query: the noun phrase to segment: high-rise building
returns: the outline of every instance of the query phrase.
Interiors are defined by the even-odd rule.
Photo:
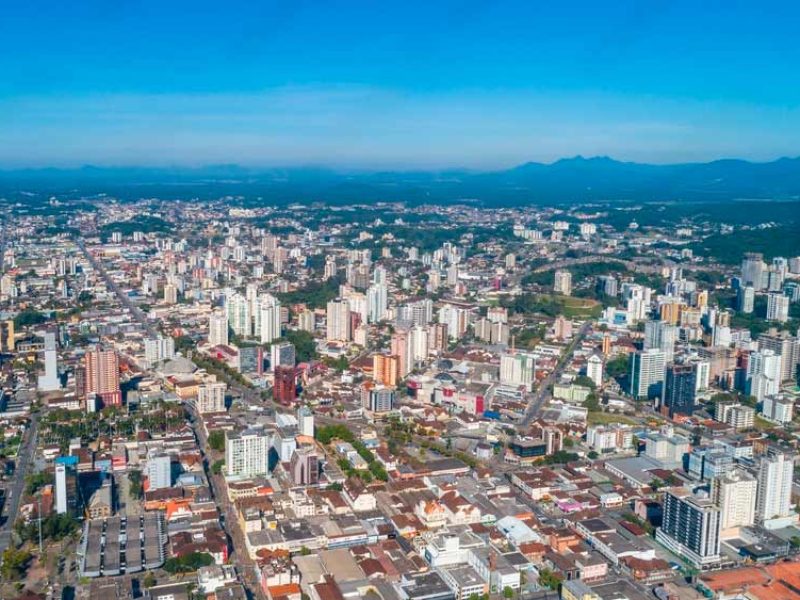
[[[594,354],[587,359],[586,370],[586,374],[594,383],[597,388],[601,387],[603,382],[603,371],[604,367],[602,358],[598,354]]]
[[[741,283],[745,286],[751,286],[757,291],[764,289],[767,283],[767,266],[763,259],[763,255],[759,253],[748,253],[745,254],[741,267]]]
[[[746,285],[738,288],[737,293],[737,311],[748,314],[752,313],[754,309],[755,295],[755,291],[754,287],[750,285]]]
[[[767,396],[777,394],[780,388],[781,378],[781,357],[771,350],[765,349],[749,353],[746,375],[746,392],[755,397],[760,403]]]
[[[148,454],[146,464],[145,473],[147,481],[147,490],[152,491],[160,489],[164,489],[172,487],[172,475],[171,458],[168,454],[161,452],[152,452]]]
[[[791,502],[794,462],[794,456],[790,453],[774,447],[769,447],[766,453],[758,459],[756,470],[758,482],[756,506],[756,519],[768,528],[777,528],[787,526],[784,522],[789,521],[794,522],[798,519]]]
[[[326,339],[330,341],[350,342],[351,338],[350,303],[345,299],[330,300],[327,305],[327,324]]]
[[[645,324],[645,334],[643,350],[656,349],[661,350],[664,354],[666,364],[672,362],[674,355],[674,350],[678,331],[677,327],[669,323],[662,321],[647,321]]]
[[[238,293],[234,293],[227,297],[226,303],[227,315],[230,327],[237,336],[244,337],[251,337],[253,330],[252,304],[248,298]]]
[[[789,297],[781,293],[770,293],[767,297],[767,306],[766,319],[770,321],[776,321],[784,324],[788,319],[790,301]]]
[[[663,387],[662,406],[668,410],[670,417],[676,414],[691,415],[695,408],[696,386],[696,367],[691,364],[678,364],[667,367],[665,382]]]
[[[367,410],[374,413],[381,413],[390,412],[394,407],[396,395],[395,389],[381,385],[376,385],[368,381],[361,385],[361,391],[362,407]]]
[[[501,355],[500,371],[500,384],[516,387],[523,387],[530,392],[534,381],[535,369],[535,359],[533,355],[528,354],[521,352],[516,352],[512,354],[505,354]]]
[[[630,386],[629,395],[639,399],[651,399],[660,397],[665,375],[665,356],[663,351],[657,348],[631,353]]]
[[[367,319],[369,323],[376,323],[385,319],[388,303],[388,291],[385,282],[376,282],[367,289]]]
[[[314,414],[311,409],[305,406],[301,406],[297,411],[298,431],[299,435],[313,438],[315,429],[314,420]]]
[[[144,339],[145,363],[151,367],[162,361],[170,360],[175,357],[175,352],[174,339],[170,336],[165,336],[159,335],[153,338]]]
[[[570,272],[565,270],[556,270],[554,276],[554,292],[568,296],[571,295],[572,289],[572,276]]]
[[[222,345],[228,345],[229,341],[229,322],[227,314],[216,311],[209,316],[209,334],[208,338],[209,344],[213,346]]]
[[[120,406],[123,402],[120,388],[119,361],[116,351],[112,349],[103,349],[95,347],[84,354],[84,383],[83,396],[86,400],[88,411],[92,413],[98,399],[103,406]]]
[[[781,357],[781,381],[794,380],[797,376],[797,366],[800,361],[800,340],[797,336],[793,336],[784,331],[779,332],[774,328],[760,335],[758,339],[758,346],[759,350],[769,349]]]
[[[270,444],[270,438],[264,430],[258,429],[248,429],[238,433],[230,432],[226,433],[226,468],[228,476],[245,477],[252,477],[268,475],[268,455]]]
[[[414,364],[414,359],[412,353],[413,349],[409,339],[410,337],[410,330],[397,330],[392,334],[390,342],[390,348],[391,354],[397,357],[398,361],[398,375],[401,379],[406,377],[411,370]]]
[[[171,283],[166,283],[163,290],[164,294],[164,300],[166,304],[176,304],[178,297],[178,289],[175,285]]]
[[[76,468],[77,462],[76,458],[72,456],[66,456],[55,459],[54,474],[55,510],[57,514],[69,514],[76,517],[78,511],[79,501],[77,474]]]
[[[58,365],[56,343],[56,337],[54,332],[49,331],[44,334],[44,365],[45,373],[38,378],[38,389],[45,392],[58,390],[61,386],[60,378],[58,372]]]
[[[289,405],[296,399],[297,393],[297,383],[296,379],[297,375],[295,367],[291,366],[279,366],[274,369],[273,400],[281,405]]]
[[[201,384],[198,388],[198,392],[196,402],[197,411],[201,414],[225,412],[226,408],[225,401],[225,396],[227,389],[226,383],[222,382],[210,382]]]
[[[449,339],[460,339],[466,333],[470,323],[469,318],[470,314],[468,309],[448,304],[446,304],[440,308],[438,318],[440,323],[446,325]]]
[[[289,470],[291,475],[293,484],[299,486],[316,485],[319,481],[319,459],[313,447],[311,446],[301,446],[296,449],[291,457]]]
[[[256,323],[256,332],[259,337],[262,344],[268,344],[281,337],[281,304],[275,297],[269,294],[265,294],[259,298]]]
[[[397,356],[388,354],[376,353],[373,357],[373,377],[374,381],[382,385],[396,387],[399,377],[399,360]]]
[[[724,532],[752,525],[755,519],[755,508],[757,492],[757,482],[755,477],[741,468],[735,468],[712,480],[711,487],[711,499],[720,509],[721,514],[720,529]]]
[[[312,333],[315,331],[316,323],[316,318],[314,312],[310,310],[303,310],[298,316],[298,326],[300,330]]]
[[[599,294],[614,297],[618,295],[618,281],[614,276],[608,275],[602,275],[597,278],[596,289]]]
[[[662,525],[657,532],[656,539],[677,554],[685,557],[697,567],[717,563],[720,559],[720,530],[721,520],[720,509],[710,498],[694,494],[686,487],[667,488],[664,495]]]
[[[277,367],[282,366],[295,367],[296,363],[296,353],[294,344],[290,342],[280,342],[272,344],[270,351],[270,365],[273,371]]]
[[[14,320],[6,320],[0,321],[0,352],[14,352],[15,348],[15,337]]]
[[[793,419],[794,405],[794,399],[780,395],[769,395],[763,399],[762,404],[761,415],[766,419],[774,423],[785,424],[791,423]]]

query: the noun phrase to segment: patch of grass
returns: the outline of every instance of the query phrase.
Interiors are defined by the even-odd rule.
[[[596,424],[613,424],[618,423],[622,424],[635,425],[640,424],[634,419],[624,415],[608,413],[597,411],[588,412],[587,419],[587,424],[591,425]]]

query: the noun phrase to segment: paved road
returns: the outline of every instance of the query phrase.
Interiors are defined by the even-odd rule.
[[[556,366],[550,374],[540,384],[529,403],[524,416],[520,424],[523,429],[529,425],[534,420],[539,417],[545,403],[550,397],[550,388],[560,376],[564,369],[569,363],[575,349],[580,343],[591,327],[591,322],[587,320],[580,328],[562,355]]]
[[[211,450],[202,423],[202,417],[191,408],[190,423],[195,433],[203,459],[203,464],[214,500],[224,518],[221,524],[232,544],[233,550],[229,557],[229,561],[237,566],[237,569],[246,588],[260,600],[264,597],[263,591],[259,584],[254,568],[256,563],[250,558],[234,507],[229,500],[223,477],[215,475],[211,472],[210,456]]]
[[[139,307],[135,305],[125,293],[109,275],[102,264],[88,251],[82,239],[77,239],[76,243],[86,258],[95,270],[99,273],[106,283],[107,287],[114,292],[123,306],[129,310],[134,319],[142,325],[150,336],[156,337],[158,333],[155,328]]]
[[[26,432],[22,443],[19,449],[17,463],[13,482],[6,490],[6,507],[5,513],[7,517],[5,522],[0,529],[0,553],[7,549],[10,543],[13,527],[16,520],[25,484],[25,479],[36,450],[39,420],[39,413],[32,413],[30,426]]]

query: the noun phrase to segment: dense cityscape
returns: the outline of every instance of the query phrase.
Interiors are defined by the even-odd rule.
[[[143,198],[134,200],[70,193],[29,202],[6,201],[0,250],[1,598],[197,600],[473,600],[487,598],[590,600],[792,599],[800,597],[800,499],[796,405],[800,399],[800,246],[783,227],[798,203],[672,204],[603,203],[495,208],[478,203],[265,204],[231,197],[209,200]]]

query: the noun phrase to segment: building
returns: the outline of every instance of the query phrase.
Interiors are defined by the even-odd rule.
[[[672,418],[675,414],[691,415],[695,409],[696,385],[696,370],[694,365],[688,364],[680,364],[667,367],[665,382],[663,387],[662,408],[666,409]]]
[[[762,254],[758,253],[745,253],[741,268],[741,283],[745,286],[751,286],[757,291],[764,289],[767,285],[768,270]]]
[[[120,406],[122,402],[122,396],[120,387],[119,366],[119,359],[115,350],[95,347],[84,354],[84,374],[82,395],[86,400],[88,412],[93,412],[97,406],[98,399],[102,406]]]
[[[534,380],[535,366],[535,360],[534,356],[526,353],[517,352],[501,355],[500,370],[500,384],[516,387],[524,387],[527,391],[531,391]]]
[[[793,509],[791,498],[793,475],[794,455],[774,447],[768,447],[766,454],[758,459],[756,470],[758,482],[756,506],[756,519],[767,528],[776,528],[783,527],[796,522],[797,516]]]
[[[227,432],[225,448],[226,454],[226,470],[228,476],[243,477],[252,477],[268,475],[268,454],[270,446],[270,438],[264,430],[258,429],[248,429],[237,433]]]
[[[673,362],[675,344],[677,339],[677,326],[664,321],[647,321],[645,325],[645,334],[643,350],[656,349],[660,350],[664,353],[665,363]]]
[[[657,532],[656,539],[678,555],[684,556],[697,567],[702,567],[720,562],[720,540],[721,510],[708,496],[695,495],[689,489],[681,487],[667,488],[664,495],[662,524]]]
[[[149,338],[144,340],[145,359],[147,366],[151,367],[162,361],[170,360],[175,357],[175,352],[174,339],[170,336],[162,336],[160,335],[153,338]]]
[[[755,409],[751,407],[739,404],[727,403],[717,404],[715,416],[716,420],[728,424],[736,430],[750,429],[755,425]]]
[[[768,396],[777,394],[780,388],[781,378],[781,357],[771,350],[765,349],[750,353],[748,358],[745,389],[748,394],[753,396],[760,402]]]
[[[57,514],[69,514],[73,516],[77,515],[79,503],[77,474],[76,469],[77,460],[71,456],[56,459],[56,463],[54,468],[55,510]]]
[[[659,349],[649,349],[631,354],[630,383],[630,395],[638,399],[653,399],[661,396],[665,373],[665,353]]]
[[[618,281],[614,276],[608,275],[602,275],[597,278],[596,288],[597,293],[607,296],[614,297],[618,295]]]
[[[763,398],[761,414],[764,418],[774,423],[785,424],[791,423],[793,416],[794,403],[793,399],[779,395],[770,395]]]
[[[603,360],[599,355],[594,354],[588,358],[586,368],[586,374],[594,383],[597,388],[601,388],[603,381],[603,371],[604,367]]]
[[[299,486],[316,485],[319,481],[319,460],[317,454],[312,446],[303,446],[297,448],[293,454],[290,463],[290,475],[294,484]]]
[[[148,454],[145,471],[147,483],[146,491],[153,491],[172,487],[172,463],[170,455],[160,452],[153,452]]]
[[[385,283],[375,283],[367,289],[367,321],[370,323],[376,323],[385,319],[388,306],[388,291]]]
[[[307,406],[302,406],[297,410],[298,431],[299,435],[305,436],[313,438],[315,429],[314,420],[314,413]]]
[[[770,293],[767,297],[767,306],[766,319],[770,321],[776,321],[784,324],[788,319],[790,302],[790,298],[782,293]]]
[[[274,372],[273,399],[280,404],[287,405],[291,404],[296,399],[297,393],[296,368],[287,366],[278,366]]]
[[[397,356],[385,354],[375,354],[373,357],[373,378],[376,383],[386,386],[392,387],[396,386],[399,378],[399,361]]]
[[[14,320],[6,320],[0,321],[0,352],[15,352],[15,337]]]
[[[774,327],[767,332],[761,334],[758,339],[758,346],[759,350],[769,349],[781,357],[781,381],[795,380],[797,377],[797,367],[800,360],[800,341],[797,336],[790,335],[787,331],[778,332]]]
[[[374,385],[369,381],[362,385],[361,394],[363,408],[374,413],[383,413],[392,411],[394,407],[396,397],[396,393],[395,389],[381,385]]]
[[[49,331],[44,334],[44,365],[45,373],[38,378],[38,389],[44,392],[59,390],[61,386],[60,378],[58,372],[58,364],[56,342],[56,337],[54,332]]]
[[[327,308],[327,320],[326,339],[330,341],[350,342],[351,338],[350,304],[347,300],[339,299],[328,301]]]
[[[754,310],[755,294],[755,290],[753,286],[748,285],[739,287],[737,291],[737,311],[747,314],[751,314]]]
[[[570,272],[565,270],[556,270],[554,276],[554,292],[560,294],[567,296],[571,295],[572,289],[572,277]]]
[[[296,355],[295,346],[290,342],[279,342],[273,344],[270,348],[270,365],[273,371],[277,367],[281,366],[288,367],[296,367]]]
[[[228,386],[223,382],[211,382],[202,384],[198,388],[196,404],[198,413],[202,414],[213,413],[220,413],[226,411],[225,396]]]
[[[256,333],[260,338],[261,344],[268,344],[281,337],[281,304],[275,297],[269,294],[265,294],[259,298],[255,324]]]
[[[732,530],[752,525],[755,520],[755,509],[757,490],[757,481],[755,477],[741,468],[734,468],[722,475],[713,479],[711,485],[711,499],[720,509],[721,515],[720,528],[724,538]]]
[[[252,337],[253,328],[252,303],[247,297],[238,293],[232,293],[226,300],[227,317],[229,325],[236,335],[247,338]]]
[[[208,341],[211,346],[223,345],[226,346],[229,344],[229,325],[228,316],[222,312],[213,312],[209,318],[209,332]]]

